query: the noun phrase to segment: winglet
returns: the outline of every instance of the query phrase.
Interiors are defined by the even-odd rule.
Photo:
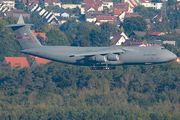
[[[22,14],[20,14],[17,24],[24,24],[24,22]]]

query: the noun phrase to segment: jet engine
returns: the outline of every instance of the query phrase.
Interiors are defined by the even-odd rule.
[[[105,56],[100,55],[96,55],[94,58],[94,61],[99,62],[106,62],[107,60]]]
[[[112,61],[118,61],[119,60],[119,56],[116,54],[108,54],[107,56],[107,60]]]

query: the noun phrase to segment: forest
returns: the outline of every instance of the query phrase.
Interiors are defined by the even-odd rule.
[[[118,119],[123,120],[180,120],[180,73],[179,75],[180,66],[178,63],[174,62],[152,65],[131,65],[117,66],[116,70],[91,71],[88,67],[70,65],[56,62],[52,62],[45,65],[41,65],[35,68],[12,68],[8,65],[0,64],[0,118],[3,120],[55,120],[64,120],[68,119],[72,120],[77,119],[82,120],[95,119],[103,120],[107,119],[116,120]],[[36,24],[31,28],[39,32],[46,32],[48,39],[42,44],[47,45],[63,45],[86,46],[109,46],[114,44],[109,39],[109,34],[114,33],[117,31],[131,32],[133,30],[130,30],[125,27],[118,28],[108,23],[103,24],[100,26],[96,26],[91,23],[80,22],[70,19],[59,28],[48,30],[46,24],[36,12],[30,19],[24,18],[26,23],[31,23]],[[4,17],[0,19],[0,61],[2,61],[5,56],[9,57],[10,56],[26,56],[31,63],[32,59],[27,55],[20,53],[21,48],[12,30],[3,26],[18,22],[15,17]],[[147,35],[143,38],[138,39],[152,40],[150,39],[173,40],[177,42],[176,46],[170,45],[165,45],[163,46],[180,56],[179,49],[180,36],[176,34],[170,33],[168,35],[153,37]],[[136,22],[144,20],[143,18],[137,18]],[[145,26],[141,26],[143,31],[144,27]],[[42,39],[39,36],[38,39]]]

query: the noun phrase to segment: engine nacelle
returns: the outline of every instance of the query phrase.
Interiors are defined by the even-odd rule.
[[[107,56],[107,60],[112,61],[118,61],[119,60],[119,56],[116,54],[108,54]]]
[[[107,60],[105,56],[100,55],[96,55],[94,58],[94,61],[99,62],[106,62]]]

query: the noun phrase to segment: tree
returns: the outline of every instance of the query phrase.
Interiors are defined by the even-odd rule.
[[[171,6],[178,3],[177,0],[168,0],[167,3],[168,6]]]
[[[24,3],[23,2],[19,2],[19,0],[15,0],[15,8],[17,9],[21,9],[25,10],[26,8]]]
[[[147,25],[146,20],[142,17],[138,17],[140,16],[136,17],[125,18],[123,24],[122,24],[124,29],[126,33],[130,34],[134,31],[145,31],[147,27]]]
[[[53,28],[55,29],[52,29],[48,32],[47,33],[48,40],[47,43],[49,45],[67,45],[68,43],[66,39],[65,34],[58,29],[57,28]]]
[[[40,16],[38,12],[36,12],[32,14],[30,18],[30,23],[35,25],[34,26],[32,26],[32,30],[33,28],[36,29],[45,25],[46,25],[46,24]]]

